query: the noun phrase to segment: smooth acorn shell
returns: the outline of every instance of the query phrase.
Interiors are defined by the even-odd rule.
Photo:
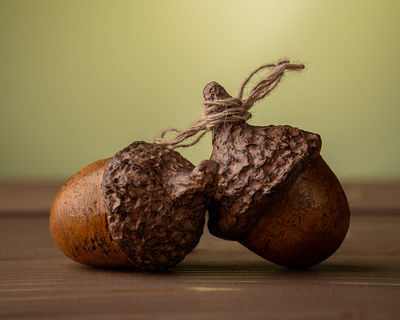
[[[330,256],[338,249],[345,237],[349,227],[350,211],[344,192],[337,178],[320,155],[305,167],[299,174],[289,189],[280,194],[267,206],[263,208],[263,212],[256,224],[247,231],[245,237],[239,242],[262,257],[274,263],[293,268],[303,268],[318,264]]]
[[[50,215],[50,230],[54,241],[60,251],[70,258],[78,262],[89,265],[99,266],[116,267],[129,266],[130,264],[128,260],[124,258],[120,251],[112,241],[108,227],[107,218],[107,208],[105,202],[103,191],[101,186],[104,172],[111,159],[98,160],[92,163],[82,169],[70,178],[62,187],[54,199]]]

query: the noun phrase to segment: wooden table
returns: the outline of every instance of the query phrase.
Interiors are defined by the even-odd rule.
[[[217,239],[206,233],[197,248],[179,265],[166,273],[140,273],[129,270],[110,270],[94,268],[78,264],[70,260],[57,250],[48,231],[48,212],[38,211],[34,213],[3,211],[0,215],[0,319],[228,319],[400,319],[400,211],[396,209],[359,209],[353,211],[350,231],[344,243],[337,253],[322,264],[307,270],[292,270],[277,266],[261,259],[237,243]]]

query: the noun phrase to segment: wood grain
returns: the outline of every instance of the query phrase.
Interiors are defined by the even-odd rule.
[[[65,181],[44,182],[12,181],[0,181],[0,215],[47,215],[50,209],[51,204],[59,189]],[[400,209],[400,181],[341,181],[351,208],[357,210],[362,209],[364,213],[371,210],[375,213],[382,209],[387,210]]]
[[[125,269],[102,269],[81,265],[70,260],[57,250],[50,237],[47,216],[11,215],[0,216],[0,319],[221,319],[400,319],[400,216],[397,211],[376,211],[365,215],[360,211],[352,217],[349,234],[338,252],[323,263],[308,270],[296,271],[277,266],[265,261],[235,242],[221,240],[205,234],[197,248],[178,266],[166,273],[140,273]]]

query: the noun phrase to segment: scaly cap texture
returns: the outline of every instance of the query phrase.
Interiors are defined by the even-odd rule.
[[[159,270],[166,269],[175,265],[179,262],[196,246],[202,234],[207,204],[207,194],[215,184],[218,167],[216,163],[209,160],[201,164],[194,170],[194,166],[177,152],[161,145],[139,142],[135,142],[119,152],[113,157],[104,174],[103,185],[106,203],[109,211],[107,218],[112,239],[117,245],[126,258],[138,269],[149,270]]]

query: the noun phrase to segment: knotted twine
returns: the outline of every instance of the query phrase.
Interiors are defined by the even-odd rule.
[[[181,130],[174,128],[170,128],[163,131],[159,137],[154,138],[154,143],[164,145],[174,149],[180,147],[188,147],[195,144],[209,131],[221,124],[246,121],[252,117],[251,113],[248,111],[257,101],[262,99],[270,93],[280,82],[284,74],[285,70],[299,70],[304,69],[304,64],[292,64],[287,60],[281,60],[274,64],[269,64],[263,65],[254,70],[245,80],[240,87],[239,93],[237,98],[229,98],[221,100],[209,101],[204,101],[203,116],[194,122],[190,127],[185,130]],[[251,90],[246,99],[243,99],[243,93],[250,80],[261,70],[266,68],[272,68],[261,81],[258,82]],[[173,139],[168,140],[163,137],[169,132],[176,132],[177,134]],[[199,134],[193,142],[184,144],[182,142],[198,134]]]

